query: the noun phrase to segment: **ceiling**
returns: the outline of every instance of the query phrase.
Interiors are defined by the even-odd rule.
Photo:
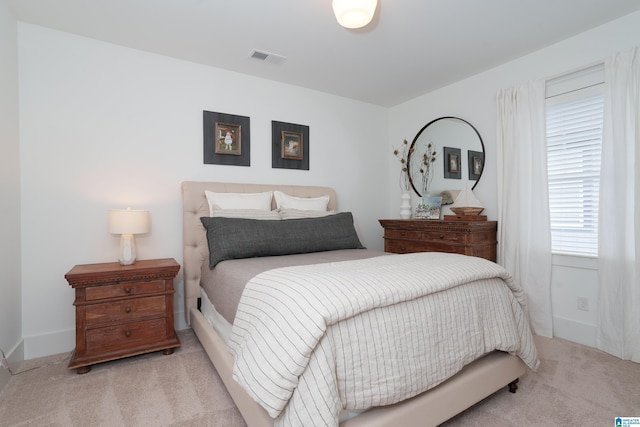
[[[332,13],[331,0],[6,0],[20,20],[129,47],[312,89],[387,107],[393,106],[433,90],[483,71],[640,9],[639,0],[378,0],[378,8],[371,24],[360,30],[348,30],[339,26]],[[286,60],[279,64],[249,58],[253,49],[284,56]]]

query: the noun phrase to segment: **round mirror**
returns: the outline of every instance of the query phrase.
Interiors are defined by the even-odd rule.
[[[472,189],[477,185],[484,167],[484,145],[479,133],[471,124],[464,120],[456,117],[441,117],[430,122],[419,131],[411,144],[407,162],[408,173],[411,185],[418,197],[428,193],[435,196],[446,190],[463,190],[467,181],[473,182]]]

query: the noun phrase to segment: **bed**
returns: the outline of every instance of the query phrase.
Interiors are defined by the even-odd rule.
[[[219,374],[235,403],[249,426],[274,426],[274,420],[265,407],[257,402],[256,391],[250,387],[246,390],[234,378],[234,353],[239,359],[239,364],[247,356],[239,350],[236,342],[229,343],[230,330],[223,327],[212,327],[212,316],[226,318],[229,327],[234,321],[235,305],[230,313],[224,313],[225,305],[211,313],[211,300],[218,300],[238,291],[225,291],[221,283],[226,281],[223,266],[228,269],[237,264],[247,277],[253,277],[246,287],[261,285],[255,279],[264,278],[273,272],[282,272],[318,270],[319,276],[324,277],[330,273],[322,264],[329,265],[335,270],[335,266],[352,265],[369,270],[387,262],[392,263],[391,257],[405,257],[358,249],[342,249],[322,252],[319,265],[314,262],[316,254],[305,254],[221,261],[213,270],[209,268],[211,262],[207,232],[201,218],[212,216],[205,191],[220,193],[255,193],[279,191],[298,198],[316,198],[329,195],[327,210],[337,210],[335,190],[326,187],[204,182],[184,182],[182,186],[183,208],[183,268],[185,292],[185,311],[187,319]],[[505,386],[515,393],[517,380],[529,368],[536,369],[538,363],[526,316],[521,316],[515,323],[526,344],[519,352],[495,351],[492,347],[472,361],[462,361],[464,366],[445,380],[436,380],[437,384],[425,391],[392,404],[355,409],[341,412],[340,425],[344,427],[408,425],[438,425]],[[324,339],[326,331],[315,339],[332,342],[337,335],[333,334],[331,339]],[[304,391],[294,390],[299,401],[305,400]],[[264,267],[267,260],[273,261],[274,271]],[[349,319],[360,319],[364,314],[349,314]],[[405,261],[412,265],[420,261],[407,257]],[[445,264],[450,259],[438,260],[434,263]],[[239,322],[245,320],[240,313],[235,320]],[[290,404],[283,409],[290,413],[294,410],[289,408]],[[367,309],[367,313],[377,313],[376,309]],[[446,297],[448,290],[437,293]],[[205,283],[212,280],[218,281],[213,285]],[[239,338],[237,330],[231,338]],[[353,258],[346,264],[339,261]],[[492,341],[482,335],[481,340]],[[277,208],[273,199],[272,209]]]

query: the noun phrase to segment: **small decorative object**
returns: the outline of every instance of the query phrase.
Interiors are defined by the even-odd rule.
[[[215,164],[241,166],[250,166],[250,117],[240,116],[215,112],[203,111],[203,120],[204,144],[203,148],[204,156],[204,164]]]
[[[423,196],[421,200],[417,206],[415,216],[416,219],[440,219],[442,198],[441,196]]]
[[[272,168],[296,169],[303,170],[309,170],[309,126],[295,124],[275,121],[272,121]]]
[[[394,149],[393,154],[400,160],[401,168],[399,179],[400,185],[402,192],[400,210],[400,215],[401,219],[411,219],[411,205],[410,184],[407,165],[407,160],[410,150],[408,142],[405,138],[401,147]]]
[[[443,147],[444,157],[444,178],[453,179],[461,179],[461,172],[460,161],[461,149],[459,148]]]
[[[459,193],[454,202],[450,207],[451,211],[458,215],[464,216],[479,215],[484,209],[484,208],[480,201],[476,198],[471,189],[471,185],[469,181],[467,181],[464,189]]]
[[[145,210],[133,210],[129,208],[125,210],[109,210],[109,231],[113,234],[120,234],[120,250],[118,259],[121,265],[130,265],[135,263],[136,257],[136,250],[134,234],[143,234],[149,232],[149,212]]]

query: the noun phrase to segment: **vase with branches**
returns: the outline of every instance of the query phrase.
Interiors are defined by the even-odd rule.
[[[402,195],[400,209],[400,217],[403,219],[411,219],[411,207],[410,182],[408,172],[408,160],[409,156],[412,151],[407,140],[405,139],[400,147],[401,148],[395,148],[393,152],[394,156],[398,158],[401,164],[400,177],[400,187],[402,191]]]
[[[408,172],[408,161],[409,155],[412,151],[407,140],[405,138],[402,144],[399,148],[395,148],[393,151],[394,156],[398,158],[401,164],[400,177],[400,187],[403,192],[408,192],[410,189],[410,184]]]

